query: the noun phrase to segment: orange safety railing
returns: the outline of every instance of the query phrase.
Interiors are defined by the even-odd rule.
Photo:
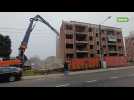
[[[69,69],[73,71],[78,70],[82,70],[91,69],[95,69],[99,68],[99,57],[92,57],[94,58],[81,59],[75,58],[70,61],[69,65]]]
[[[0,67],[4,67],[12,65],[17,65],[21,64],[21,61],[18,59],[14,59],[16,60],[10,60],[0,61]]]
[[[104,61],[105,60],[108,67],[116,67],[120,66],[120,67],[124,66],[128,66],[126,65],[128,64],[127,57],[123,56],[106,56],[108,57],[104,57]]]

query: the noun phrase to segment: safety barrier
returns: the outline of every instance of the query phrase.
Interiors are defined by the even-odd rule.
[[[21,61],[17,59],[13,60],[10,60],[0,61],[0,67],[4,67],[12,65],[16,65],[21,64]]]
[[[116,67],[121,66],[119,67],[127,66],[128,63],[127,58],[128,57],[122,56],[106,56],[108,57],[104,57],[104,61],[105,60],[108,67]]]
[[[69,70],[73,71],[80,70],[94,69],[100,68],[99,67],[99,57],[94,57],[94,58],[80,59],[72,59],[69,64]]]

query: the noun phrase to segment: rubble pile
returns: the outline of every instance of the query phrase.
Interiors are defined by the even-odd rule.
[[[45,61],[45,62],[44,66],[45,64],[44,68],[50,70],[61,68],[63,68],[63,61],[62,60],[55,57],[56,56],[50,56],[52,57],[48,57]]]

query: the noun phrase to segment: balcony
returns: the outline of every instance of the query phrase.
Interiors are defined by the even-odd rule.
[[[123,37],[122,35],[120,36],[121,35],[117,35],[117,39],[121,39],[122,41]]]
[[[85,40],[86,41],[78,41],[77,39],[76,43],[83,43],[87,44],[89,42]]]
[[[117,37],[123,38],[122,37],[122,33],[120,32],[116,32]]]
[[[109,50],[109,53],[119,53],[119,51],[111,50]]]
[[[83,35],[84,34],[85,35],[89,33],[85,32],[75,32],[75,34],[79,34],[77,35],[82,34]]]
[[[88,53],[88,48],[76,48],[76,52],[79,53]]]
[[[108,43],[108,45],[114,45],[115,47],[116,43]]]
[[[89,52],[91,53],[95,53],[97,52],[93,49],[89,49]]]
[[[89,32],[89,36],[94,36],[94,32]]]
[[[114,42],[118,41],[117,40],[116,36],[110,35],[108,37],[108,41]]]
[[[100,47],[98,46],[96,46],[96,50],[100,50]]]
[[[78,32],[85,32],[86,30],[86,26],[84,25],[75,25],[75,31]]]
[[[65,39],[65,42],[71,44],[73,44],[73,39]]]
[[[107,35],[105,33],[101,33],[101,37],[106,37]]]
[[[117,43],[118,46],[123,46],[125,44],[121,43]]]
[[[87,51],[81,50],[83,51],[79,50],[76,50],[76,53],[88,53],[88,51]]]
[[[90,41],[89,44],[90,45],[94,45],[94,41]]]
[[[107,42],[106,41],[102,41],[101,44],[102,45],[107,45]]]
[[[77,58],[88,58],[88,52],[77,52],[76,55]]]
[[[122,52],[120,53],[119,51],[119,55],[123,55],[122,56],[126,53]]]
[[[96,38],[96,41],[99,41],[99,38]]]
[[[81,34],[78,34],[80,35],[76,34],[76,41],[78,42],[82,42],[80,43],[85,42],[89,41],[88,40],[88,39],[87,35],[83,34],[85,35]]]
[[[68,53],[74,53],[74,49],[66,48],[65,52]]]
[[[65,34],[73,34],[75,32],[72,30],[65,30]]]
[[[108,52],[108,48],[103,48],[103,51]]]

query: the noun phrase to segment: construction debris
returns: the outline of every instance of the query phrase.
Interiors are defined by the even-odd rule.
[[[48,59],[42,60],[38,57],[33,57],[28,60],[25,64],[29,66],[30,64],[32,67],[32,69],[45,70],[50,70],[59,69],[63,68],[63,61],[61,59],[57,58],[54,56],[49,56],[51,57],[46,58]]]
[[[55,57],[56,56],[50,56],[52,57],[48,57],[45,61],[45,65],[44,68],[47,69],[51,70],[56,69],[63,68],[63,61],[62,60]]]

